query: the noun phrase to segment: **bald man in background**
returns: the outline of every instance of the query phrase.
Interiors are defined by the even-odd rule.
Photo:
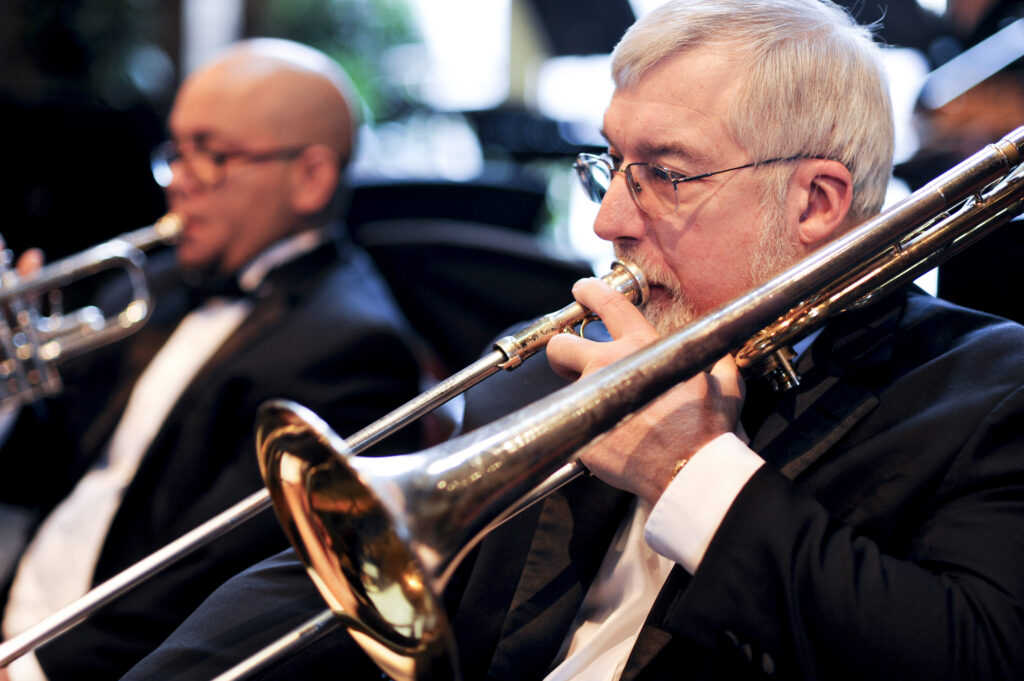
[[[0,457],[7,473],[0,483],[0,502],[37,511],[38,522],[4,591],[3,636],[8,639],[261,487],[253,434],[257,407],[268,398],[288,398],[311,407],[341,433],[352,433],[418,394],[420,373],[403,318],[368,257],[348,242],[334,218],[344,201],[343,171],[352,154],[357,118],[343,70],[322,53],[288,41],[258,39],[234,45],[183,82],[168,122],[172,139],[154,153],[154,174],[166,186],[169,208],[185,220],[182,238],[165,262],[152,258],[149,266],[155,302],[154,319],[135,336],[63,366],[65,392],[41,406],[23,409]],[[17,660],[0,674],[16,681],[117,678],[157,644],[225,578],[287,545],[273,514],[264,513],[137,588],[54,641]],[[408,451],[421,445],[415,428],[385,443],[386,451]],[[20,264],[31,268],[31,254]]]

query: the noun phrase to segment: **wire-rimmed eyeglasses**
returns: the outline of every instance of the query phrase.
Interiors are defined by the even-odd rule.
[[[573,165],[586,196],[600,204],[608,190],[615,173],[622,173],[626,180],[631,196],[640,208],[651,216],[660,216],[674,212],[678,207],[677,185],[683,183],[737,170],[775,163],[792,161],[808,157],[803,155],[771,159],[720,170],[688,176],[657,164],[642,162],[631,163],[622,168],[615,167],[615,162],[609,154],[580,153]]]
[[[151,153],[151,170],[154,178],[161,187],[168,187],[174,178],[171,164],[180,161],[186,171],[197,182],[207,188],[216,187],[224,181],[226,164],[231,160],[236,159],[246,162],[255,163],[284,159],[289,160],[298,157],[307,147],[306,145],[262,151],[239,150],[215,151],[194,146],[183,152],[172,140],[161,144]]]

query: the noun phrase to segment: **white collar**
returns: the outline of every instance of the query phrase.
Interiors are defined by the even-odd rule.
[[[331,236],[330,230],[327,226],[315,229],[307,230],[285,238],[268,247],[242,270],[238,278],[239,286],[243,291],[249,292],[253,291],[262,283],[268,272],[277,267],[315,249],[330,240]]]

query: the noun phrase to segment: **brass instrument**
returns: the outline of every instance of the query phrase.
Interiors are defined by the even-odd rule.
[[[270,493],[263,488],[135,564],[93,588],[80,598],[51,615],[29,629],[0,644],[0,668],[34,648],[51,640],[136,586],[270,507]],[[482,358],[349,437],[347,443],[352,453],[359,453],[424,415],[432,411],[499,370],[511,370],[542,349],[556,333],[579,332],[594,316],[579,303],[573,302],[558,311],[545,315],[524,328],[497,341],[493,350]],[[643,273],[632,263],[618,260],[602,278],[608,285],[639,306],[649,298],[649,288]]]
[[[351,458],[347,444],[310,411],[288,402],[270,402],[262,408],[257,428],[260,467],[282,525],[330,609],[381,669],[397,681],[458,678],[456,650],[440,597],[458,562],[497,524],[583,471],[574,453],[681,381],[685,380],[733,350],[745,372],[841,311],[864,305],[896,286],[904,285],[1024,210],[1024,126],[953,168],[888,210],[826,246],[768,282],[653,345],[492,424],[422,452],[397,457]],[[329,624],[323,614],[304,627],[319,633]],[[221,678],[246,669],[247,662]]]
[[[169,213],[152,225],[122,235],[62,260],[46,265],[33,273],[21,277],[12,267],[13,256],[8,250],[0,254],[0,373],[0,407],[24,404],[56,393],[62,388],[57,366],[60,361],[83,354],[133,333],[149,318],[151,305],[150,295],[142,266],[145,251],[159,245],[174,242],[181,230],[181,219]],[[67,314],[55,311],[44,317],[32,301],[56,293],[64,286],[101,272],[118,268],[123,269],[132,287],[132,299],[120,312],[107,317],[95,306],[86,306]]]

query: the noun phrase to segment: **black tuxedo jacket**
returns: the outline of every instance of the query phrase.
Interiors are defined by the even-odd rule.
[[[115,516],[95,570],[94,583],[102,582],[262,487],[255,454],[254,429],[257,407],[268,398],[289,398],[311,407],[342,434],[353,432],[419,393],[419,370],[406,336],[405,322],[367,256],[350,245],[329,243],[272,271],[253,296],[253,310],[185,389],[146,452]],[[53,505],[103,449],[119,419],[134,381],[190,308],[178,271],[163,261],[153,266],[155,317],[128,340],[86,356],[64,368],[66,391],[52,402],[28,411],[2,455],[19,473],[3,481],[6,499]],[[220,583],[250,564],[287,546],[273,512],[265,512],[141,585],[36,653],[50,680],[116,678],[157,644]],[[415,427],[387,444],[397,452],[420,447]]]
[[[1024,670],[1024,347],[1024,328],[910,291],[832,321],[799,364],[805,381],[798,390],[775,399],[750,386],[745,415],[754,448],[769,461],[740,492],[693,577],[677,566],[662,589],[626,667],[622,679],[971,679],[1020,678]],[[589,477],[570,484],[488,535],[447,589],[464,679],[541,680],[549,669],[629,503],[628,496]],[[324,606],[287,552],[230,581],[128,679],[202,678],[261,647]],[[467,424],[482,423],[503,413],[518,396],[527,402],[557,384],[537,358],[518,371],[489,380],[467,395]],[[268,673],[265,678],[378,678],[339,633]],[[251,604],[240,618],[224,622],[225,610],[243,598]]]

